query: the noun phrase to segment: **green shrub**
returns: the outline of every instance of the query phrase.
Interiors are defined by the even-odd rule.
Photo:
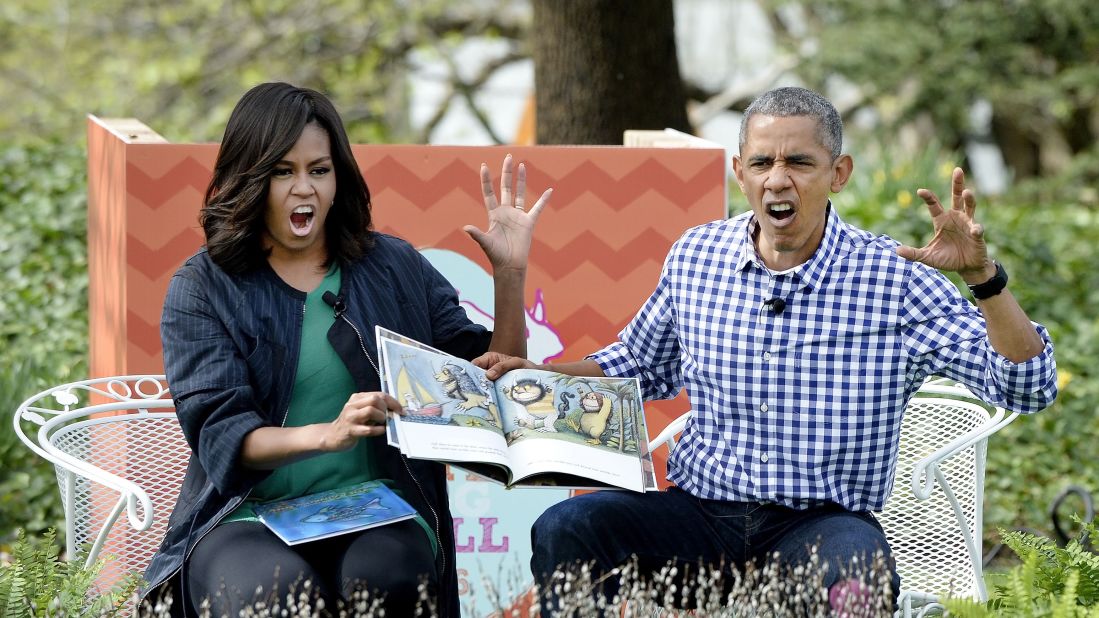
[[[994,584],[988,603],[980,603],[967,599],[947,599],[943,604],[952,614],[962,617],[1002,616],[1013,617],[1050,616],[1076,617],[1099,616],[1099,555],[1092,553],[1078,540],[1072,540],[1063,548],[1046,538],[1023,532],[1000,530],[1004,542],[1023,562],[1005,573],[989,575]],[[1099,534],[1094,521],[1084,526],[1084,534],[1093,539]]]
[[[87,314],[86,195],[86,157],[82,147],[66,145],[31,146],[0,149],[0,271],[4,280],[0,290],[0,368],[6,372],[12,364],[30,360],[48,381],[61,381],[87,373]],[[27,390],[44,384],[25,384]]]
[[[21,401],[48,386],[85,376],[87,359],[86,156],[79,146],[41,145],[0,150],[0,300],[0,448],[0,548],[14,541],[16,528],[25,529],[32,539],[39,538],[46,529],[61,526],[62,515],[53,467],[28,450],[13,434],[11,416]]]
[[[13,430],[10,416],[25,397],[37,392],[34,384],[45,378],[28,360],[14,362],[0,370],[0,408],[5,414],[3,423],[0,427],[0,548],[7,548],[15,539],[18,532],[25,531],[32,539],[38,539],[50,528],[63,529],[64,519],[56,477],[53,466],[33,452],[17,438]]]
[[[63,561],[58,558],[53,530],[48,530],[40,543],[28,543],[24,532],[20,532],[18,541],[13,549],[10,564],[0,564],[0,615],[7,617],[48,617],[60,616],[83,617],[108,617],[122,614],[122,607],[136,588],[137,580],[131,577],[110,591],[97,590],[95,580],[104,563],[102,560],[87,568],[83,568],[83,560]]]

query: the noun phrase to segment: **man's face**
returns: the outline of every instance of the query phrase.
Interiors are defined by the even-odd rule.
[[[813,254],[823,238],[829,193],[841,190],[849,178],[853,163],[847,154],[833,160],[830,150],[820,142],[816,120],[803,116],[782,117],[754,115],[747,125],[747,139],[739,155],[733,158],[734,170],[739,186],[751,205],[758,223],[758,234],[754,240],[758,254],[768,267],[777,270],[786,270],[807,261]]]

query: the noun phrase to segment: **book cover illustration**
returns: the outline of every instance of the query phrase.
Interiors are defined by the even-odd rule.
[[[370,481],[349,487],[321,492],[297,498],[257,505],[254,510],[259,519],[288,545],[315,540],[378,526],[414,517],[416,513],[414,509],[385,485],[377,481]]]

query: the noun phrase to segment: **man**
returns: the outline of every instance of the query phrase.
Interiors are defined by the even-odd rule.
[[[733,171],[752,211],[688,230],[672,247],[654,293],[613,344],[579,362],[552,365],[550,369],[574,375],[639,377],[646,398],[670,398],[686,386],[694,411],[669,463],[670,490],[657,493],[602,492],[575,497],[551,508],[534,525],[532,570],[541,583],[557,566],[588,560],[604,572],[636,555],[643,572],[653,572],[672,560],[684,565],[744,564],[778,554],[785,565],[807,564],[811,545],[828,568],[822,575],[834,607],[866,596],[866,588],[851,573],[852,561],[882,552],[892,571],[894,600],[899,584],[884,534],[871,512],[883,508],[892,485],[902,413],[907,401],[929,375],[957,378],[986,401],[1023,413],[1039,412],[1056,398],[1056,372],[1050,340],[1044,328],[1031,322],[1006,287],[1006,273],[987,254],[982,227],[973,220],[975,200],[960,169],[954,169],[949,209],[929,190],[918,190],[932,217],[936,234],[925,248],[907,247],[843,223],[828,196],[843,189],[853,169],[852,157],[841,153],[842,125],[835,108],[819,94],[800,88],[780,88],[761,95],[745,112]],[[479,359],[493,377],[530,362],[496,355]],[[971,288],[977,307],[962,297],[940,270],[957,272]]]

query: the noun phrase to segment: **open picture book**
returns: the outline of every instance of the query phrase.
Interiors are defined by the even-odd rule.
[[[256,505],[254,510],[258,518],[273,532],[288,545],[293,545],[375,527],[411,518],[417,514],[414,508],[379,481],[368,481],[348,487],[330,490],[291,499],[275,501]]]
[[[409,458],[428,459],[449,463],[510,487],[622,488],[637,491],[655,490],[657,486],[649,451],[639,383],[636,379],[576,377],[549,371],[528,369],[512,370],[494,382],[487,379],[483,370],[470,363],[377,326],[377,338],[383,389],[403,404],[405,416],[392,415],[387,425],[387,440]]]

